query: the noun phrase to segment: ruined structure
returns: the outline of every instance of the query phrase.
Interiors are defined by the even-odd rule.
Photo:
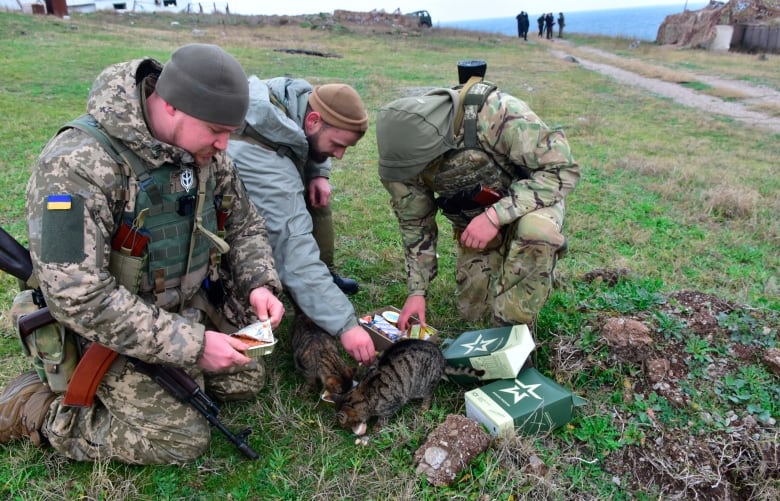
[[[359,25],[384,25],[390,27],[406,29],[414,29],[422,27],[418,12],[406,14],[402,14],[398,8],[393,13],[388,13],[383,10],[374,9],[368,12],[341,10],[334,10],[333,17],[337,22],[346,22]],[[430,23],[430,18],[429,16],[428,21]],[[430,24],[426,26],[430,27]]]
[[[729,0],[728,2],[712,1],[703,9],[696,11],[688,11],[668,16],[659,28],[656,39],[657,43],[664,45],[671,44],[687,47],[710,49],[714,48],[719,38],[726,37],[726,49],[772,52],[780,52],[780,0]]]

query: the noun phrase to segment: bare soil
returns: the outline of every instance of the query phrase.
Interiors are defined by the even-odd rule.
[[[749,109],[744,105],[754,103],[780,103],[780,92],[767,87],[752,85],[746,82],[704,75],[697,75],[696,79],[708,85],[732,90],[747,97],[740,102],[731,102],[690,89],[679,84],[646,77],[612,65],[593,61],[569,54],[566,50],[568,43],[564,40],[556,40],[558,48],[549,50],[555,56],[581,65],[585,68],[609,76],[622,83],[642,88],[655,94],[671,99],[680,104],[698,109],[709,114],[727,116],[751,126],[775,133],[780,133],[780,118]],[[614,59],[619,56],[591,47],[578,47],[579,51],[590,52],[602,59]]]
[[[677,499],[777,499],[780,474],[780,452],[776,421],[760,422],[750,414],[731,413],[726,416],[711,416],[701,410],[701,419],[711,421],[712,427],[704,433],[675,430],[670,419],[659,419],[650,406],[646,411],[648,425],[643,439],[637,444],[622,448],[606,457],[605,468],[617,478],[629,478],[631,485],[623,486],[634,493],[650,486],[662,489],[665,497]],[[637,375],[624,381],[623,396],[624,403],[641,400],[648,402],[654,393],[665,398],[674,409],[699,409],[705,405],[690,396],[703,388],[690,389],[687,382],[701,378],[689,378],[692,369],[706,372],[705,380],[717,383],[730,374],[737,374],[741,366],[758,363],[764,364],[775,375],[780,373],[777,349],[743,344],[719,323],[719,316],[732,313],[750,313],[761,319],[761,313],[744,306],[731,303],[713,295],[695,291],[680,291],[669,294],[658,312],[675,321],[682,328],[676,334],[660,330],[649,313],[628,317],[600,318],[592,328],[599,333],[609,348],[611,363],[636,367]],[[727,353],[706,352],[698,360],[686,343],[693,335],[708,341],[708,346],[728,346]],[[582,279],[612,284],[629,272],[622,269],[599,269],[585,275]],[[622,415],[626,406],[614,406],[615,420],[629,422],[632,416]],[[758,323],[756,329],[777,328],[776,319],[766,318],[767,324]]]

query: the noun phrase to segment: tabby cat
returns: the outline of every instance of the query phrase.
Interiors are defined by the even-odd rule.
[[[341,357],[339,344],[334,337],[330,335],[302,313],[298,312],[295,316],[291,329],[291,342],[295,368],[303,375],[312,391],[317,391],[317,380],[319,380],[325,390],[329,393],[344,393],[352,388],[355,375],[355,368],[348,366]]]
[[[366,432],[368,420],[373,416],[379,417],[379,427],[406,403],[413,399],[422,399],[422,410],[429,409],[434,390],[438,382],[445,374],[467,374],[479,377],[483,375],[484,371],[466,367],[453,367],[448,365],[439,347],[432,342],[415,339],[405,339],[392,344],[366,372],[359,384],[344,395],[333,395],[336,406],[336,417],[340,425],[353,431],[356,435],[362,435]]]

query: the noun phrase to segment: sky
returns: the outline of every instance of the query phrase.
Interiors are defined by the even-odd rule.
[[[312,14],[323,12],[331,13],[337,9],[358,11],[383,10],[389,13],[399,8],[403,14],[419,10],[429,10],[434,23],[467,20],[506,17],[513,17],[523,10],[531,14],[545,12],[566,12],[661,5],[685,5],[685,0],[529,0],[491,0],[483,3],[464,0],[294,0],[280,1],[258,0],[225,0],[215,2],[218,7],[227,2],[232,13],[266,15],[289,15]],[[491,7],[474,9],[481,4]]]

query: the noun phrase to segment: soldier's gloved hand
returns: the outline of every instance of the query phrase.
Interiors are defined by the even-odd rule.
[[[341,341],[344,348],[355,360],[365,365],[369,365],[374,361],[376,353],[373,341],[368,333],[361,326],[356,326],[344,332],[341,336]]]
[[[285,310],[283,305],[275,295],[268,289],[264,287],[260,287],[251,291],[249,298],[249,303],[253,308],[259,320],[265,320],[270,319],[273,328],[276,328],[280,323]]]

